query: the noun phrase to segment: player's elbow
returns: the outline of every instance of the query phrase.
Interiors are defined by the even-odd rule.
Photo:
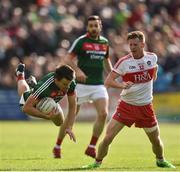
[[[25,104],[22,108],[22,112],[28,114],[29,110],[29,109]]]
[[[153,81],[156,81],[157,79],[157,75],[155,75],[154,74]]]
[[[57,126],[61,126],[64,122],[64,115],[61,113],[57,114],[56,114],[52,120],[55,125]]]
[[[64,57],[64,62],[65,64],[69,64],[69,59],[65,58]]]
[[[110,87],[110,83],[109,80],[106,79],[104,83],[104,84],[106,88]]]
[[[71,57],[72,56],[68,55],[64,58],[64,63],[68,65],[71,65],[72,61]]]

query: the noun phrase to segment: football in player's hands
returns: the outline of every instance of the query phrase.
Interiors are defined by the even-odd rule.
[[[46,97],[42,99],[37,103],[36,108],[42,112],[46,114],[50,113],[53,109],[53,108],[57,109],[54,111],[57,111],[58,110],[56,102],[54,101],[55,100],[49,97]]]

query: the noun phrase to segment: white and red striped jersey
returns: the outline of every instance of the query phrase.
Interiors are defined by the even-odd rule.
[[[145,105],[151,103],[153,98],[152,92],[153,90],[153,77],[156,71],[157,66],[157,58],[156,54],[148,52],[145,52],[144,56],[142,58],[138,59],[134,59],[132,55],[133,54],[128,54],[128,55],[118,60],[113,69],[113,71],[119,74],[124,82],[130,81],[134,83],[134,84],[131,88],[127,89],[123,89],[120,95],[122,100],[130,104],[135,105]]]

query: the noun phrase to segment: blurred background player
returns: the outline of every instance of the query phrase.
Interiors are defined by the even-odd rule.
[[[91,157],[95,158],[96,154],[95,147],[98,140],[103,130],[106,119],[108,112],[108,94],[106,88],[104,87],[103,76],[104,68],[109,72],[111,71],[112,67],[109,57],[109,45],[107,39],[100,35],[102,28],[102,24],[101,19],[97,16],[88,16],[87,29],[87,33],[77,38],[72,45],[70,49],[68,54],[65,59],[65,62],[69,65],[75,70],[78,84],[76,88],[77,92],[77,113],[79,112],[80,106],[83,103],[87,102],[92,101],[97,111],[97,117],[93,127],[93,131],[91,139],[89,144],[86,150],[85,149],[85,154]],[[59,135],[55,146],[53,151],[55,159],[61,157],[61,147],[60,149],[63,139],[64,138]],[[77,64],[75,63],[75,59],[77,60]]]
[[[108,87],[118,88],[123,90],[120,96],[120,101],[117,107],[116,111],[113,116],[107,127],[106,135],[103,140],[99,145],[98,152],[95,163],[83,167],[86,168],[96,168],[100,166],[104,158],[108,152],[109,146],[117,134],[121,131],[124,126],[131,127],[134,123],[136,127],[143,128],[150,141],[152,145],[152,150],[156,157],[156,163],[158,167],[173,168],[176,167],[164,159],[164,150],[162,141],[160,137],[160,132],[158,124],[153,107],[152,102],[153,97],[152,93],[153,87],[153,82],[157,77],[157,58],[156,54],[144,51],[145,43],[145,37],[143,33],[139,31],[135,31],[128,34],[127,39],[131,53],[130,53],[119,60],[115,65],[112,72],[108,76],[106,79],[105,84]],[[122,82],[118,82],[116,79],[120,76],[122,78]]]
[[[63,130],[62,130],[64,135],[66,131],[69,134],[71,139],[75,140],[75,137],[71,129],[75,119],[76,105],[76,100],[75,87],[76,85],[74,80],[75,78],[75,73],[73,69],[69,66],[67,65],[63,65],[57,68],[56,68],[55,72],[51,72],[46,75],[35,84],[33,88],[30,88],[25,79],[25,65],[20,63],[17,68],[16,70],[17,82],[17,88],[19,96],[21,96],[20,103],[23,112],[34,117],[43,118],[43,119],[52,120],[53,123],[57,126],[63,125],[62,126]],[[49,114],[46,114],[40,111],[36,108],[37,103],[43,98],[45,98],[46,97],[50,97],[54,99],[57,104],[57,108],[52,110]],[[66,94],[68,98],[69,107],[69,111],[64,123],[64,115],[62,110],[58,102],[62,99]]]
[[[138,30],[142,30],[148,38],[146,46],[146,50],[156,53],[158,57],[159,73],[158,78],[154,84],[154,92],[180,91],[180,59],[179,57],[180,51],[179,47],[180,43],[180,32],[179,25],[180,21],[179,8],[179,1],[175,0],[168,1],[160,0],[155,0],[115,1],[98,1],[92,0],[87,2],[86,0],[65,1],[43,0],[32,0],[26,1],[12,0],[2,0],[0,4],[0,38],[1,42],[0,55],[0,76],[0,89],[4,89],[9,88],[14,89],[16,85],[14,78],[14,72],[19,60],[26,64],[26,77],[29,77],[27,70],[34,75],[38,80],[45,74],[53,70],[66,53],[73,40],[84,32],[87,26],[87,21],[88,16],[95,14],[100,16],[103,22],[103,35],[108,39],[111,46],[110,51],[112,64],[115,64],[119,58],[127,54],[128,46],[123,40],[126,35],[127,31]],[[4,118],[8,117],[5,114]],[[82,114],[83,109],[80,110]]]

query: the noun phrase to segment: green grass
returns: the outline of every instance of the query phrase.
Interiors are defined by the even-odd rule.
[[[0,170],[37,171],[62,171],[60,170],[68,171],[72,170],[76,171],[80,171],[82,166],[93,162],[94,160],[84,155],[84,151],[90,139],[92,127],[92,123],[76,123],[74,129],[78,143],[73,143],[67,136],[63,145],[63,159],[52,159],[52,149],[54,145],[58,131],[58,128],[49,122],[3,122],[1,120],[0,125]],[[132,127],[131,129],[125,128],[117,137],[112,144],[108,155],[105,159],[100,169],[96,171],[110,171],[112,170],[121,171],[172,171],[172,169],[163,169],[155,167],[155,161],[154,156],[151,150],[151,146],[143,130]],[[167,159],[173,163],[177,168],[173,171],[180,171],[180,124],[160,124],[161,136],[165,146],[165,154]]]

